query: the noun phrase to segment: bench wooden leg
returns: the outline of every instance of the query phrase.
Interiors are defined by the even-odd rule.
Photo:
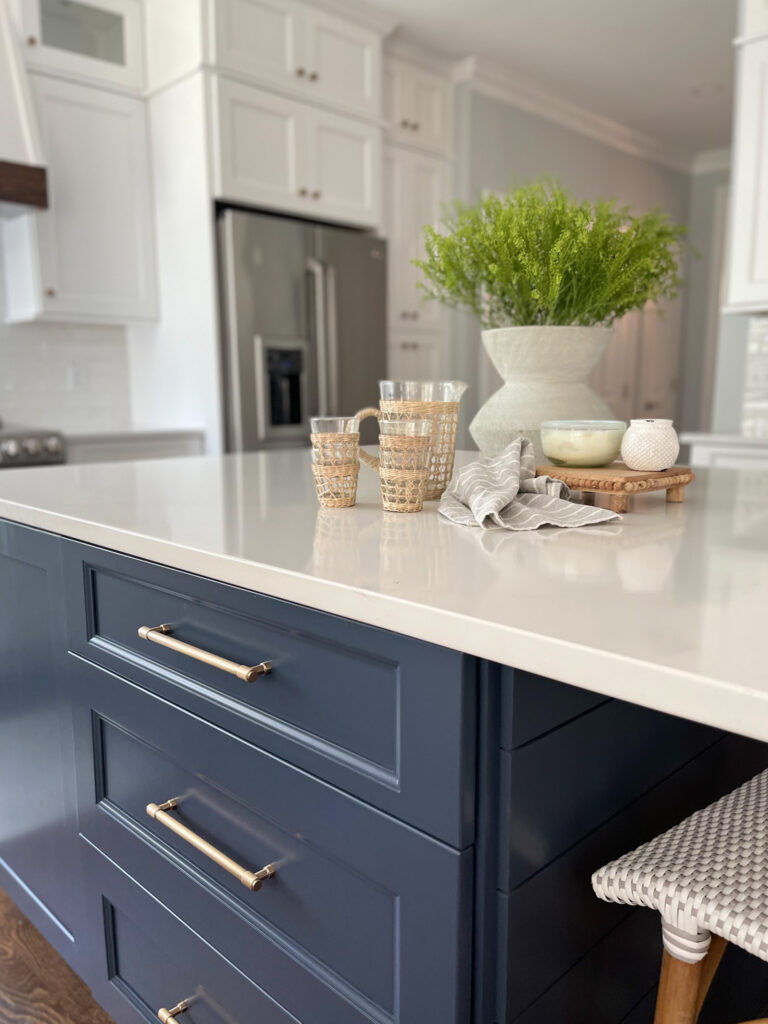
[[[696,1010],[697,1019],[701,1011],[712,982],[717,971],[728,944],[726,940],[719,936],[713,934],[707,955],[703,962],[700,979]]]
[[[697,1016],[698,995],[703,971],[703,961],[692,964],[674,958],[664,949],[654,1020],[654,1024],[696,1024]]]

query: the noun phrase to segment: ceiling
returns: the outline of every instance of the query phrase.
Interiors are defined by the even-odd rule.
[[[399,20],[399,33],[452,57],[483,56],[503,65],[513,77],[651,137],[673,152],[691,157],[696,153],[730,145],[733,67],[732,39],[736,31],[737,0],[374,0],[377,6]]]

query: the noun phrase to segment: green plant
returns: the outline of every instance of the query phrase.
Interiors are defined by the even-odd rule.
[[[647,302],[675,296],[681,283],[678,270],[686,227],[672,223],[659,208],[640,216],[631,216],[627,207],[618,207],[614,201],[578,202],[554,182],[543,180],[519,188],[504,197],[490,196],[473,205],[454,203],[443,220],[443,232],[425,227],[426,259],[415,261],[427,282],[421,286],[429,296],[447,305],[469,309],[479,317],[484,327],[535,325],[609,325],[629,311],[644,306]]]

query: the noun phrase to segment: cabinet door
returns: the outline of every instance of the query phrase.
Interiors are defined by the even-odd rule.
[[[427,225],[438,226],[447,194],[447,166],[442,160],[392,147],[388,152],[385,167],[387,178],[385,189],[386,201],[386,226],[389,237],[390,323],[393,329],[404,326],[408,331],[441,329],[445,322],[445,312],[436,302],[426,299],[420,286],[421,272],[412,262],[424,256],[423,228]]]
[[[66,654],[59,540],[47,534],[0,521],[0,762],[0,884],[68,960],[72,961],[81,899],[75,804],[74,759],[71,715],[64,684]]]
[[[389,124],[388,133],[392,141],[412,146],[448,153],[451,144],[450,115],[451,86],[449,82],[437,75],[399,60],[388,59],[384,77],[385,103],[384,115]]]
[[[124,86],[140,90],[143,85],[143,76],[141,11],[139,0],[37,0],[17,0],[27,65],[32,68],[62,73],[86,81]]]
[[[734,149],[735,156],[732,199],[728,304],[736,308],[741,307],[755,311],[768,310],[768,38],[742,45],[737,54],[737,92]]]
[[[374,126],[326,112],[307,108],[306,114],[308,135],[307,148],[314,216],[363,225],[378,225],[380,218],[381,196],[381,166],[382,158],[380,130]]]
[[[445,363],[443,339],[440,335],[409,335],[397,333],[391,337],[388,348],[388,375],[390,379],[407,380],[433,380],[446,379],[449,375]]]
[[[224,68],[254,77],[268,83],[283,86],[306,79],[305,35],[304,30],[305,8],[288,0],[219,0],[214,5],[214,32],[212,62]]]
[[[34,215],[37,231],[42,312],[50,318],[93,319],[111,322],[156,316],[154,244],[144,101],[106,91],[33,74],[32,83],[49,169],[50,208]]]
[[[217,115],[214,136],[215,167],[215,192],[217,197],[267,207],[288,209],[298,212],[309,212],[311,202],[306,153],[306,107],[298,102],[216,76],[214,83],[214,102]]]
[[[346,20],[316,9],[309,16],[307,22],[308,99],[314,98],[377,119],[380,115],[381,48],[379,36]]]

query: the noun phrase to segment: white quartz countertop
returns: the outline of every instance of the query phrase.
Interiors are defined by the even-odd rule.
[[[661,492],[636,498],[634,511],[615,522],[575,530],[549,529],[531,533],[488,532],[456,526],[440,518],[433,503],[422,514],[381,513],[376,476],[363,466],[358,506],[345,510],[320,510],[314,496],[308,450],[12,470],[0,472],[0,517],[23,523],[316,608],[767,741],[768,734],[768,472],[701,471],[682,505],[667,505]]]

